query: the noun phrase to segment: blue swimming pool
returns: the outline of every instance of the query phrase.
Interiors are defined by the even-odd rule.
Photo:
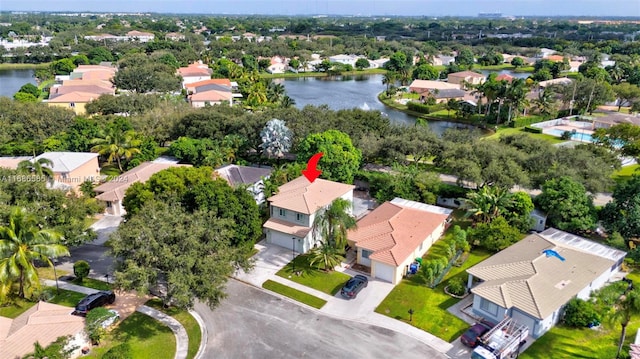
[[[586,142],[594,142],[592,136],[588,133],[577,132],[572,134],[571,139],[572,140]],[[564,130],[556,129],[548,129],[544,132],[550,134],[557,137],[561,137],[565,131]]]

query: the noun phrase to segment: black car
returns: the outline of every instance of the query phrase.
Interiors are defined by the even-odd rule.
[[[85,298],[84,298],[76,305],[75,310],[73,314],[77,315],[84,316],[91,310],[95,308],[103,306],[106,304],[113,304],[115,300],[115,294],[111,291],[102,291],[87,295]]]
[[[350,299],[355,298],[360,291],[368,285],[368,280],[366,276],[360,275],[356,275],[349,280],[343,287],[341,290],[341,295],[346,298]]]
[[[490,330],[493,326],[491,323],[485,322],[475,324],[466,331],[461,337],[461,342],[465,345],[471,348],[475,348],[479,343],[479,338]]]

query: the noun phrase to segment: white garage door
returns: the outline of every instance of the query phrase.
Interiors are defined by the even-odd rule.
[[[388,265],[376,262],[374,262],[375,267],[374,271],[375,275],[376,278],[387,281],[393,283],[394,279],[394,268]]]
[[[527,325],[529,328],[529,332],[532,336],[535,332],[536,320],[523,313],[522,313],[516,309],[513,309],[511,315],[511,316],[517,323]]]
[[[293,241],[292,238],[296,238],[292,236],[281,232],[277,232],[270,229],[268,236],[268,242],[285,248],[291,249],[295,241],[296,245],[295,251],[299,251],[298,244],[298,240]]]

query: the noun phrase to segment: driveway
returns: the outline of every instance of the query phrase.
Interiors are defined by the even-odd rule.
[[[238,270],[234,276],[238,280],[251,284],[257,287],[262,287],[262,284],[267,280],[272,278],[276,273],[293,259],[293,252],[289,249],[275,245],[267,244],[265,239],[254,246],[260,251],[251,258],[255,261],[253,270],[247,273],[242,270]],[[299,253],[295,253],[296,257]]]
[[[420,341],[394,331],[373,325],[328,317],[313,310],[304,308],[285,299],[234,280],[230,280],[227,286],[228,297],[212,312],[205,304],[197,303],[195,309],[203,318],[207,326],[209,336],[204,357],[213,358],[333,358],[355,357],[360,358],[424,358],[443,359],[448,357]]]
[[[71,257],[61,258],[56,268],[61,269],[73,274],[73,263],[78,260],[85,260],[90,264],[91,268],[89,277],[101,280],[107,280],[106,275],[112,276],[113,272],[113,259],[108,253],[108,248],[103,245],[108,239],[110,234],[114,232],[122,221],[122,217],[118,216],[105,215],[90,227],[97,233],[97,239],[92,242],[70,249]]]

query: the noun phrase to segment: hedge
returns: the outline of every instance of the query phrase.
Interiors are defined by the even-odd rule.
[[[526,126],[524,129],[525,132],[540,134],[544,131],[540,128],[530,126]]]
[[[428,114],[432,111],[429,105],[424,104],[417,102],[416,102],[411,101],[407,103],[407,106],[408,110],[409,110],[421,113]]]
[[[515,128],[528,126],[535,123],[542,122],[544,119],[540,117],[536,116],[526,116],[528,117],[523,117],[514,119],[510,124],[510,127]]]

